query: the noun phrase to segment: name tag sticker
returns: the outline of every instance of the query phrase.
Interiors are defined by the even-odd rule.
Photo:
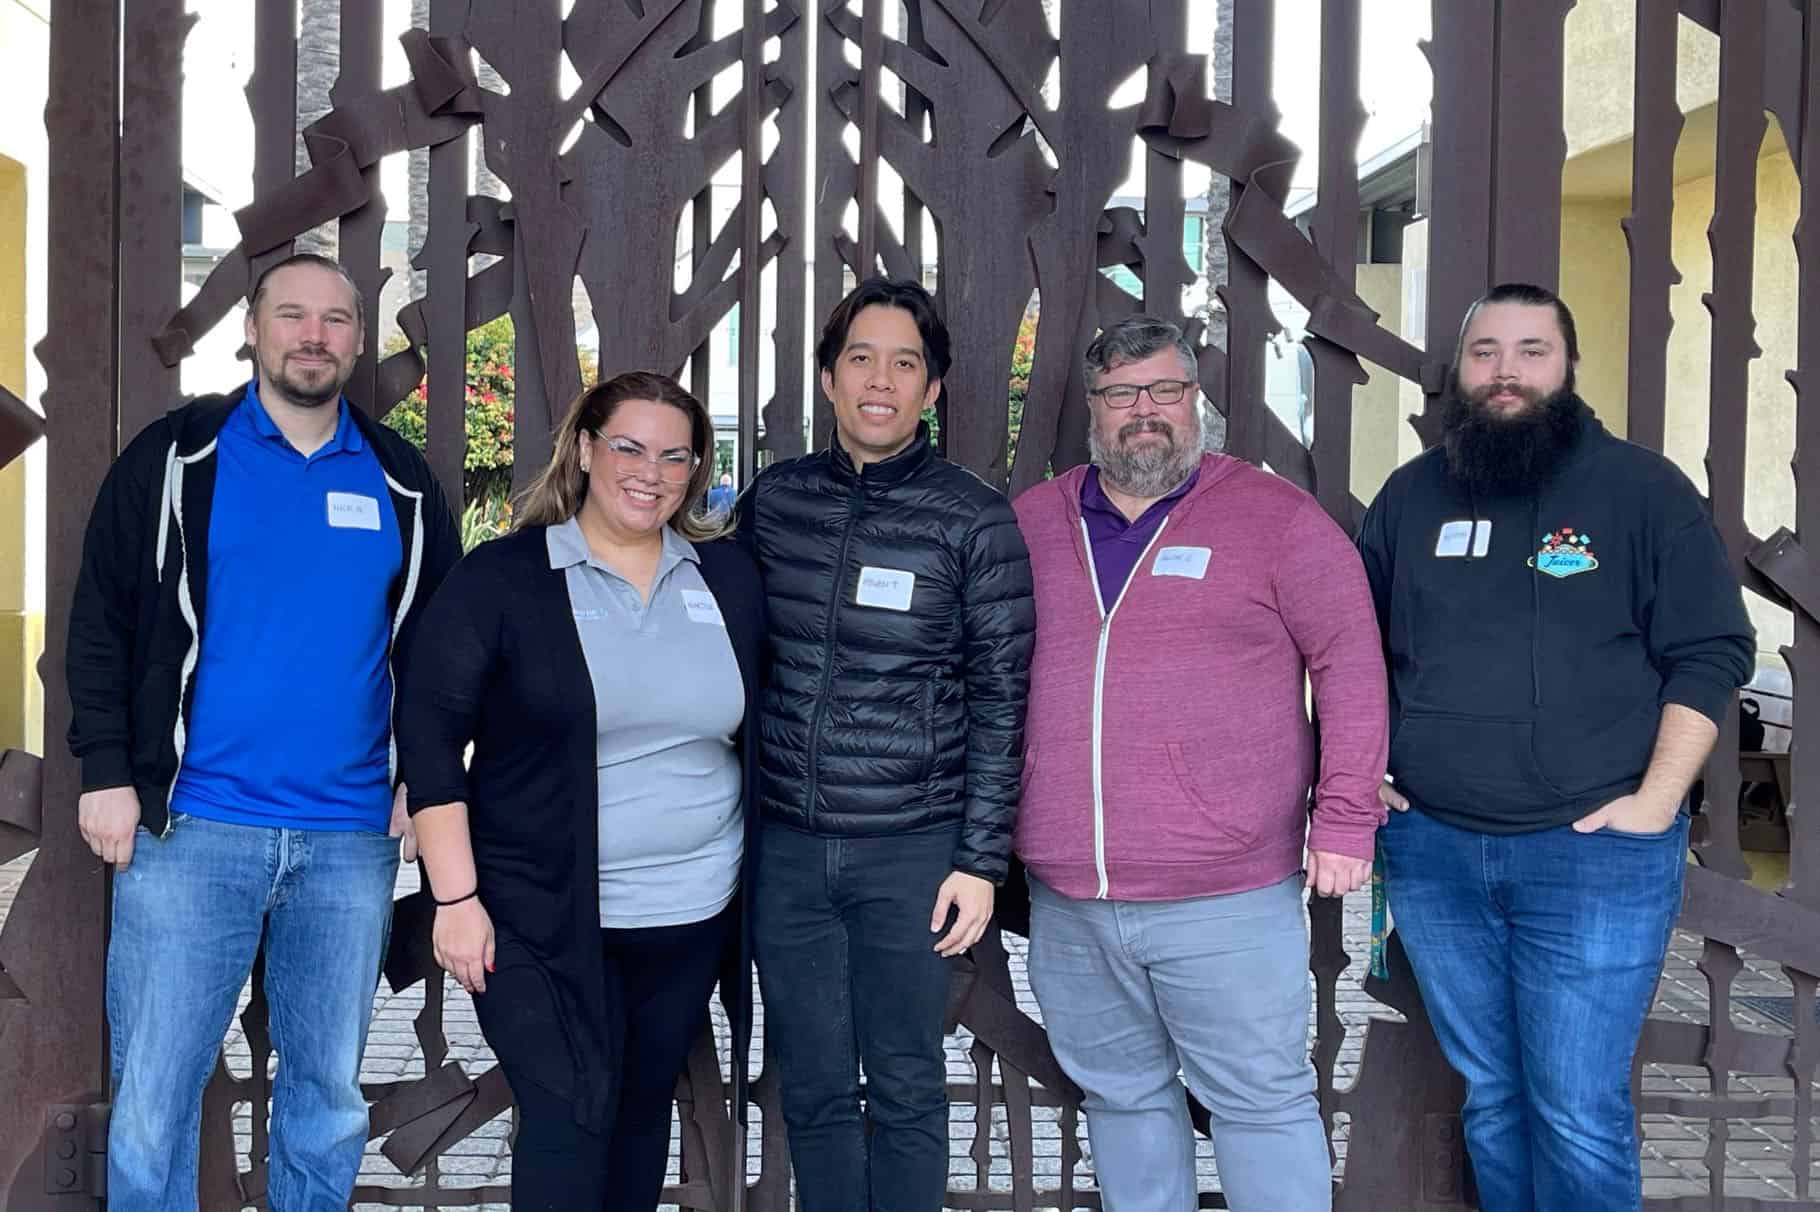
[[[725,623],[716,599],[709,591],[684,589],[681,593],[683,602],[690,620],[697,623],[709,624],[725,627]]]
[[[856,605],[908,612],[911,606],[916,574],[909,571],[865,566],[860,571],[855,597]]]
[[[1460,557],[1466,555],[1470,545],[1473,531],[1473,524],[1469,519],[1445,522],[1440,530],[1434,553],[1436,557]]]
[[[1474,558],[1482,558],[1487,554],[1490,540],[1492,523],[1488,520],[1479,520],[1475,525],[1472,552]]]
[[[378,502],[375,498],[360,494],[330,491],[326,495],[327,523],[332,528],[345,528],[378,531],[382,528]]]
[[[1204,579],[1211,557],[1210,547],[1170,546],[1159,550],[1152,567],[1152,576],[1175,576],[1199,580]]]

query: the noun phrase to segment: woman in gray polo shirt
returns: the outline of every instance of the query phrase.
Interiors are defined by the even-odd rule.
[[[437,905],[433,939],[437,962],[474,995],[478,1018],[519,1103],[512,1199],[514,1209],[596,1208],[649,1212],[659,1201],[669,1140],[671,1095],[724,967],[737,1056],[744,1056],[750,1014],[742,895],[752,821],[755,730],[744,727],[757,693],[763,602],[755,565],[699,507],[712,475],[713,427],[704,406],[667,376],[632,372],[582,393],[563,420],[550,464],[522,498],[513,534],[478,547],[456,567],[429,606],[418,634],[420,670],[404,688],[397,735],[428,884]],[[745,1072],[736,1064],[734,1103],[743,1122]]]

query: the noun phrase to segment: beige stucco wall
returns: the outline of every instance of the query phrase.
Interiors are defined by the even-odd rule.
[[[1569,158],[1599,147],[1629,139],[1633,128],[1636,0],[1579,0],[1567,15],[1565,27],[1566,49],[1564,96],[1564,127]],[[1687,114],[1716,101],[1718,74],[1718,39],[1687,18],[1680,19],[1676,68],[1678,104]]]
[[[1577,371],[1577,387],[1580,394],[1614,433],[1625,433],[1627,375],[1629,258],[1620,223],[1630,208],[1623,200],[1565,201],[1562,216],[1559,292],[1573,313],[1582,355]]]
[[[1794,522],[1795,485],[1789,463],[1794,451],[1794,395],[1784,376],[1795,365],[1797,265],[1790,241],[1799,210],[1799,187],[1788,154],[1778,151],[1759,160],[1757,230],[1753,269],[1753,308],[1756,340],[1763,353],[1750,364],[1747,444],[1746,523],[1761,537]],[[1700,297],[1713,288],[1713,264],[1705,233],[1713,211],[1714,180],[1709,177],[1684,184],[1675,191],[1672,255],[1684,279],[1670,295],[1674,324],[1668,347],[1667,452],[1703,492],[1708,488],[1704,461],[1709,431],[1711,321]],[[1760,649],[1769,653],[1793,640],[1788,611],[1750,596]]]
[[[1398,377],[1368,361],[1363,364],[1370,381],[1354,391],[1351,448],[1353,494],[1369,504],[1399,461],[1399,430],[1406,430]],[[1357,291],[1362,300],[1380,314],[1379,324],[1394,332],[1402,328],[1402,290],[1403,266],[1396,264],[1363,264],[1355,267]]]
[[[7,84],[0,101],[0,384],[35,407],[40,406],[43,376],[29,349],[43,335],[46,245],[44,196],[48,153],[43,117],[48,81],[48,4],[41,0],[0,0],[0,72]],[[0,473],[0,748],[17,747],[42,754],[42,694],[35,667],[43,644],[44,475],[43,444],[39,443]]]

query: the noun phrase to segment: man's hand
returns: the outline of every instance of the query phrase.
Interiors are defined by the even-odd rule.
[[[1406,812],[1409,808],[1409,801],[1387,780],[1379,785],[1379,796],[1382,803],[1388,808],[1397,812]]]
[[[474,898],[436,909],[432,932],[433,954],[439,966],[452,975],[461,986],[471,994],[485,993],[485,974],[494,970],[495,948],[495,932],[489,916],[478,899]]]
[[[79,830],[83,839],[102,861],[113,863],[122,871],[130,865],[135,845],[135,832],[141,819],[141,806],[136,792],[131,786],[110,788],[84,793],[79,797]]]
[[[946,878],[939,889],[930,924],[931,933],[942,930],[951,907],[958,911],[955,923],[946,935],[935,944],[934,949],[946,958],[958,955],[980,940],[992,915],[995,893],[994,886],[988,880],[956,870]]]
[[[1634,794],[1618,798],[1573,823],[1574,831],[1590,834],[1608,825],[1623,832],[1643,834],[1659,834],[1667,831],[1674,823],[1679,810],[1679,804],[1661,804]]]
[[[1371,861],[1334,853],[1309,850],[1306,857],[1306,887],[1319,896],[1328,897],[1342,896],[1363,886],[1370,878],[1372,865]]]
[[[401,781],[396,789],[388,836],[402,838],[401,849],[402,862],[414,862],[419,854],[415,829],[406,805],[408,788]]]

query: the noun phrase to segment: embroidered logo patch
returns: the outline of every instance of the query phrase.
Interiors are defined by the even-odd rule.
[[[1528,560],[1529,566],[1556,578],[1563,578],[1596,570],[1600,565],[1590,545],[1590,536],[1570,526],[1542,536],[1539,552]]]

